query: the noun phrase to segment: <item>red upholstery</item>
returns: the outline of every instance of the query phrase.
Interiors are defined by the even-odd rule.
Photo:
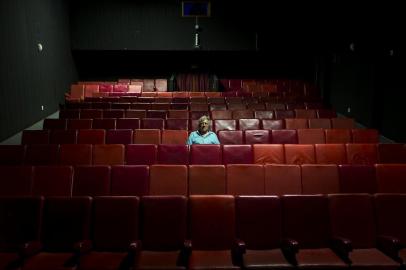
[[[234,195],[263,195],[265,186],[264,179],[264,170],[262,165],[256,164],[231,164],[227,166],[227,171],[226,169],[227,177],[226,183],[227,185],[227,194]]]
[[[245,144],[267,144],[271,141],[270,140],[269,130],[248,130],[244,131],[244,140]]]
[[[336,112],[332,110],[326,109],[318,109],[317,112],[317,117],[320,118],[336,118],[337,116]]]
[[[296,144],[298,143],[297,132],[296,130],[291,130],[285,129],[283,130],[272,130],[272,143],[275,144]]]
[[[66,165],[91,165],[92,163],[92,150],[93,146],[90,144],[62,144],[60,147],[60,163]]]
[[[221,130],[219,131],[218,132],[218,138],[221,144],[243,144],[243,131],[241,130]]]
[[[125,144],[125,145],[133,143],[132,142],[133,137],[133,133],[132,129],[119,129],[115,130],[107,130],[106,135],[106,143],[109,144]]]
[[[237,237],[245,242],[247,250],[243,258],[243,264],[246,269],[281,269],[290,268],[291,265],[287,262],[282,252],[279,248],[282,237],[281,210],[280,201],[278,197],[270,196],[238,196],[236,199],[236,211]],[[252,222],[254,220],[257,222]]]
[[[247,119],[254,118],[254,114],[252,110],[239,109],[237,110],[232,111],[232,119]],[[246,106],[244,105],[242,104],[242,106]]]
[[[299,129],[297,130],[298,138],[298,143],[301,144],[324,144],[325,142],[325,134],[323,129]]]
[[[266,144],[262,145],[254,144],[253,147],[253,151],[254,163],[264,164],[269,163],[285,163],[284,146],[281,144]]]
[[[279,119],[294,118],[295,116],[295,114],[293,110],[275,110],[275,119]]]
[[[379,144],[378,147],[379,163],[406,163],[406,145],[398,143],[399,144]]]
[[[375,164],[376,170],[377,192],[382,193],[406,193],[406,183],[405,179],[406,171],[406,164]]]
[[[351,132],[349,129],[326,129],[325,132],[326,139],[326,143],[331,143],[335,144],[342,143],[352,143]]]
[[[82,129],[78,131],[77,142],[79,144],[104,144],[105,142],[106,131],[103,129]]]
[[[375,129],[352,129],[352,142],[355,143],[378,143],[379,141],[379,134],[377,130]]]
[[[93,146],[93,164],[96,165],[123,165],[124,163],[124,152],[125,150],[124,145],[120,144],[97,144]]]
[[[103,110],[99,109],[82,109],[80,112],[80,118],[83,119],[91,119],[102,118],[103,116]]]
[[[269,110],[267,111],[255,111],[254,114],[255,118],[258,119],[273,119],[274,117],[274,112],[273,110]]]
[[[282,197],[283,226],[284,238],[292,239],[298,242],[299,246],[299,251],[295,257],[299,268],[328,269],[347,268],[347,266],[329,247],[330,236],[329,213],[327,197],[319,195],[307,196],[286,196]]]
[[[77,131],[75,130],[52,130],[50,134],[50,143],[53,144],[76,144],[77,142]]]
[[[392,260],[381,252],[376,249],[375,239],[376,233],[372,199],[369,195],[361,194],[357,195],[351,194],[342,194],[338,195],[329,195],[331,229],[332,235],[342,237],[350,240],[353,249],[349,254],[348,258],[351,262],[352,267],[356,269],[397,269],[400,265]]]
[[[222,146],[223,150],[223,164],[251,164],[253,163],[253,159],[252,146],[250,145],[224,145]]]
[[[185,130],[187,131],[189,127],[189,120],[187,119],[167,119],[166,122],[166,129],[173,130]]]
[[[90,238],[89,236],[91,211],[91,203],[92,199],[89,197],[75,197],[73,198],[59,197],[49,198],[45,201],[41,241],[43,245],[43,251],[29,258],[24,265],[24,269],[41,269],[45,270],[62,269],[74,269],[73,259],[74,253],[74,246],[81,242]]]
[[[9,196],[31,196],[32,184],[33,166],[0,166],[0,173],[1,177],[0,184],[0,197]]]
[[[25,160],[24,162],[25,164],[34,165],[48,165],[57,164],[59,160],[59,145],[49,144],[37,144],[33,145],[27,145],[26,150]]]
[[[332,128],[335,129],[351,129],[355,128],[355,124],[354,119],[350,118],[331,118]]]
[[[126,118],[136,118],[141,119],[146,117],[146,110],[144,109],[133,110],[129,109],[131,110],[126,110],[125,115]]]
[[[187,224],[187,201],[186,197],[180,196],[148,196],[142,198],[141,207],[141,211],[142,215],[141,220],[142,240],[142,250],[139,255],[137,269],[185,269],[186,263],[186,258],[182,258],[182,249],[186,238]]]
[[[265,178],[265,194],[270,195],[298,194],[301,194],[302,192],[301,169],[299,165],[273,164],[268,164],[264,166]]]
[[[68,129],[91,129],[92,127],[93,119],[69,119],[68,122]]]
[[[318,164],[343,164],[347,163],[345,145],[343,144],[315,144],[315,146],[316,160]]]
[[[239,118],[238,123],[239,130],[255,130],[260,129],[260,120],[258,119],[240,119]]]
[[[285,118],[285,123],[286,129],[304,129],[308,128],[308,121],[307,119],[291,118],[287,118],[286,120]]]
[[[127,164],[134,165],[147,165],[156,164],[157,162],[157,145],[151,144],[134,144],[130,145],[126,145],[126,160]]]
[[[95,118],[97,119],[93,119],[93,124],[92,128],[95,129],[115,129],[116,127],[116,119],[112,118],[105,118],[101,119],[99,118]]]
[[[263,130],[264,129],[273,130],[285,129],[285,124],[284,120],[278,120],[266,119],[262,119],[261,121]]]
[[[190,165],[188,170],[189,184],[189,195],[222,195],[226,194],[226,171],[224,165]]]
[[[134,135],[133,142],[136,144],[160,144],[161,142],[161,133],[159,129],[137,129],[139,130],[134,130]]]
[[[211,114],[211,118],[212,120],[225,119],[233,119],[232,116],[232,111],[230,110],[213,110],[209,113]]]
[[[222,149],[220,145],[201,145],[195,144],[190,146],[190,164],[208,164],[206,165],[222,164]]]
[[[76,109],[63,109],[65,110],[60,110],[59,114],[59,118],[62,119],[79,119],[80,117],[80,110]]]
[[[302,194],[326,194],[339,193],[339,181],[338,170],[337,165],[323,165],[307,164],[301,166],[302,170]]]
[[[164,119],[156,118],[144,118],[142,119],[141,120],[141,128],[146,129],[164,129]]]
[[[161,139],[161,143],[164,144],[183,145],[181,146],[185,145],[189,135],[187,130],[162,130],[161,133],[162,138]]]
[[[139,202],[137,197],[96,197],[94,203],[94,220],[92,241],[94,250],[81,257],[80,262],[80,269],[99,269],[103,270],[124,268],[132,265],[131,261],[127,259],[128,249],[131,243],[134,243],[138,238],[138,224]]]
[[[71,196],[72,192],[72,186],[73,168],[70,166],[39,166],[34,168],[32,191],[32,195],[53,196]]]
[[[119,129],[139,129],[140,127],[140,119],[136,118],[120,118],[116,120],[116,128]]]
[[[182,164],[186,165],[189,164],[189,146],[184,144],[185,145],[179,145],[162,144],[158,145],[158,164],[178,164],[182,165]]]
[[[347,160],[349,164],[373,164],[377,163],[378,157],[377,152],[377,148],[376,144],[346,144]]]
[[[309,128],[313,128],[330,129],[331,127],[331,122],[329,118],[315,118],[313,119],[309,119],[308,122]]]
[[[375,167],[372,165],[339,165],[339,169],[340,191],[342,193],[375,193],[377,190],[376,182]]]
[[[73,186],[72,196],[91,196],[93,197],[98,196],[105,196],[110,195],[110,166],[75,166]]]
[[[149,167],[146,165],[117,165],[111,167],[111,196],[144,196],[149,194]]]
[[[222,130],[237,130],[237,124],[236,120],[214,120],[213,123],[214,131],[216,132]]]
[[[149,118],[166,119],[166,110],[148,110],[147,113],[146,117]],[[151,127],[145,127],[148,128],[153,128]]]
[[[220,104],[214,103],[216,104],[209,104],[209,110],[212,111],[218,111],[222,110],[226,111],[227,109],[227,108],[226,104]]]
[[[45,118],[43,122],[43,130],[47,130],[47,129],[51,130],[58,129],[65,130],[67,127],[67,120],[65,119],[53,119]]]
[[[301,144],[297,145],[293,144],[287,144],[283,147],[285,147],[285,160],[287,164],[311,164],[315,163],[315,155],[314,146],[309,144],[310,145]]]
[[[316,118],[317,116],[316,114],[316,110],[312,109],[294,109],[296,118],[303,118],[307,119]]]
[[[168,119],[188,119],[189,117],[189,111],[187,110],[168,110]]]
[[[23,145],[0,145],[0,165],[22,165],[25,157],[25,146]]]
[[[188,188],[187,165],[150,165],[150,195],[181,195],[186,196],[188,193]]]
[[[49,144],[50,134],[49,130],[23,130],[22,135],[22,139],[21,144]]]

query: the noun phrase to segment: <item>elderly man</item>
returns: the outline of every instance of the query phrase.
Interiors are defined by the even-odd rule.
[[[188,139],[186,143],[189,145],[196,144],[220,144],[216,134],[214,132],[210,131],[209,130],[209,117],[205,116],[203,116],[199,118],[198,123],[198,130],[196,131],[191,132]]]

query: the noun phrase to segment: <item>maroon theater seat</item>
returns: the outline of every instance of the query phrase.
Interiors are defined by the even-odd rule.
[[[346,144],[347,160],[349,164],[373,164],[377,163],[378,159],[377,150],[377,145],[375,144]]]
[[[105,142],[106,131],[103,129],[82,129],[78,131],[77,142],[79,144],[104,144]]]
[[[116,128],[119,129],[139,129],[140,127],[140,119],[136,118],[121,118],[116,120]]]
[[[68,129],[72,130],[81,129],[92,129],[93,119],[69,119],[68,122]]]
[[[285,147],[285,162],[288,164],[314,164],[315,162],[315,155],[314,146],[311,144],[286,144]]]
[[[190,146],[190,164],[209,165],[217,165],[222,164],[222,152],[221,145],[201,145],[195,144]]]
[[[352,142],[355,143],[378,143],[379,141],[379,134],[377,130],[375,129],[352,129]]]
[[[275,119],[282,119],[291,118],[295,118],[295,114],[293,110],[275,110]]]
[[[187,196],[188,192],[188,172],[187,165],[150,165],[150,195],[178,195]]]
[[[98,119],[93,119],[93,124],[92,128],[95,129],[107,129],[105,130],[111,129],[115,129],[116,127],[116,119],[112,118],[102,118],[104,119],[96,118]]]
[[[239,118],[238,123],[239,130],[255,130],[260,129],[260,120],[258,119],[240,119]]]
[[[347,162],[345,145],[343,144],[315,144],[315,148],[316,160],[318,164],[346,164]]]
[[[141,128],[144,129],[164,129],[164,119],[156,118],[144,118],[142,119],[141,120]]]
[[[53,130],[57,129],[59,130],[63,130],[67,129],[67,120],[65,119],[52,119],[46,118],[48,119],[44,119],[43,124],[43,130]]]
[[[379,144],[378,147],[379,163],[406,163],[406,144],[396,143],[394,144]]]
[[[211,114],[211,119],[214,120],[229,120],[233,119],[232,116],[232,111],[230,110],[213,110],[209,113]]]
[[[77,130],[52,130],[50,136],[50,143],[53,144],[76,144],[77,142]]]
[[[107,130],[106,135],[106,144],[125,144],[123,145],[131,144],[132,142],[133,137],[133,133],[132,129],[117,129],[115,130]]]
[[[221,130],[219,131],[218,132],[218,138],[221,144],[243,144],[243,131],[239,130]]]
[[[71,166],[38,166],[34,168],[33,178],[32,193],[35,196],[72,196],[72,191],[73,169]]]
[[[275,164],[267,164],[264,166],[265,178],[265,195],[274,195],[297,194],[301,194],[302,190],[301,169],[299,165]]]
[[[26,150],[25,160],[24,162],[25,164],[34,165],[48,165],[57,164],[59,161],[59,145],[53,144],[37,144],[33,145],[27,145]]]
[[[33,166],[0,166],[0,173],[1,177],[0,184],[0,197],[11,196],[31,196],[32,186]]]
[[[187,119],[167,119],[165,125],[166,123],[166,129],[173,130],[188,130],[189,126],[189,120]]]
[[[226,170],[227,178],[226,182],[227,188],[227,194],[234,195],[264,195],[264,190],[265,186],[264,179],[264,170],[263,165],[257,164],[228,164]]]
[[[105,196],[110,195],[110,166],[75,166],[72,196],[93,196],[91,197],[100,196]]]
[[[0,165],[19,165],[23,164],[25,156],[25,145],[0,145]]]
[[[227,165],[228,164],[252,164],[253,162],[253,157],[252,146],[250,145],[223,145],[222,148],[223,160],[223,164]]]
[[[188,170],[189,184],[189,195],[226,195],[226,171],[224,165],[190,165]]]
[[[269,130],[248,130],[244,131],[244,140],[245,144],[268,144],[270,141],[270,137]]]
[[[92,163],[92,152],[93,146],[90,144],[62,144],[60,147],[60,157],[59,159],[61,164],[66,165],[91,165]]]
[[[144,196],[149,194],[149,166],[145,165],[117,165],[111,167],[111,196]]]
[[[406,183],[405,179],[406,173],[406,164],[376,164],[375,166],[376,170],[377,192],[382,193],[406,193]]]
[[[50,131],[48,130],[23,130],[22,135],[22,139],[21,144],[48,144],[50,139]]]
[[[102,118],[103,116],[103,110],[99,109],[82,109],[80,112],[80,118],[83,119],[91,119]]]
[[[148,110],[147,113],[146,117],[149,118],[155,118],[162,119],[166,119],[166,114],[167,114],[166,110]]]
[[[377,189],[376,180],[375,167],[372,165],[339,165],[338,170],[339,168],[340,193],[345,193],[372,193],[370,194],[376,193]]]
[[[59,112],[59,118],[62,119],[79,119],[80,117],[80,110],[76,109],[64,109]]]
[[[262,129],[271,130],[278,130],[283,129],[285,128],[285,124],[284,120],[279,120],[265,119],[261,119]]]
[[[237,124],[236,120],[213,120],[213,123],[214,131],[217,132],[221,130],[237,130]]]
[[[275,144],[297,144],[298,142],[297,131],[295,130],[291,130],[285,129],[283,130],[273,130],[271,131],[272,135],[272,143]]]
[[[158,164],[174,164],[185,165],[189,164],[189,149],[188,145],[177,145],[161,144],[159,145],[158,146]]]
[[[302,194],[326,194],[339,193],[340,189],[339,182],[339,178],[337,165],[329,164],[322,164],[324,165],[316,164],[307,164],[301,165],[302,181]]]
[[[149,165],[156,164],[157,162],[157,145],[153,144],[133,144],[129,145],[126,145],[126,158],[127,164],[132,165]]]

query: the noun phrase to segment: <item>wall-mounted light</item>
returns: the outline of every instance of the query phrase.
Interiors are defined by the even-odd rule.
[[[354,43],[350,43],[349,47],[351,51],[355,51],[355,44]]]
[[[38,43],[37,46],[39,52],[41,52],[43,49],[43,45],[40,43]]]
[[[395,50],[391,49],[389,51],[389,56],[394,56],[394,51]]]

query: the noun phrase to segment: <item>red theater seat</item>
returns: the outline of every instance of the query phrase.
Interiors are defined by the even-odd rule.
[[[248,130],[244,131],[244,140],[245,144],[267,144],[271,141],[270,140],[269,130]]]
[[[406,145],[404,144],[399,143],[396,143],[392,144],[379,144],[378,147],[379,163],[406,163]]]
[[[0,184],[0,197],[11,196],[30,196],[32,189],[32,184],[33,166],[0,166],[0,173],[1,177]]]
[[[168,110],[168,119],[188,119],[189,117],[189,111],[187,110]]]
[[[237,119],[235,120],[242,119],[247,119],[254,118],[254,114],[252,110],[247,110],[244,109],[240,110],[236,110],[232,111],[232,119]]]
[[[351,130],[347,129],[327,129],[325,130],[326,142],[327,144],[331,143],[335,144],[339,144],[350,143],[352,142],[351,134]]]
[[[166,114],[167,114],[166,110],[148,110],[147,113],[146,117],[149,118],[155,118],[162,119],[166,119]]]
[[[23,145],[0,145],[0,165],[19,165],[23,164],[24,159],[25,155],[25,146]]]
[[[253,163],[253,159],[252,146],[250,145],[223,145],[223,164],[227,165],[228,164],[251,164]]]
[[[91,129],[92,127],[93,119],[69,119],[68,122],[68,129],[72,130],[81,129]]]
[[[57,164],[59,161],[59,145],[53,144],[37,144],[33,145],[27,145],[26,150],[25,160],[24,162],[25,164],[34,165],[48,165]]]
[[[62,119],[79,119],[80,117],[80,110],[76,109],[62,109],[64,110],[60,110],[59,114],[59,118]]]
[[[166,129],[171,130],[185,130],[187,131],[189,127],[189,120],[187,119],[168,119],[165,121],[166,127]]]
[[[316,160],[318,164],[347,164],[345,144],[315,144],[315,146]]]
[[[188,186],[187,165],[150,165],[150,195],[180,195],[187,196],[188,192]]]
[[[336,112],[332,110],[326,109],[318,109],[317,112],[317,117],[320,118],[336,118],[337,116]]]
[[[116,120],[116,128],[119,129],[139,129],[140,127],[140,119],[136,118],[121,118]]]
[[[350,118],[331,118],[332,128],[335,129],[351,129],[355,128],[355,124],[354,119]]]
[[[226,171],[224,165],[190,165],[188,171],[189,175],[189,195],[222,195],[226,194]]]
[[[239,130],[221,130],[219,131],[218,132],[218,138],[221,144],[243,144],[243,131]]]
[[[287,164],[311,164],[315,163],[315,155],[314,146],[309,144],[310,145],[299,144],[301,145],[294,145],[286,144],[285,147],[285,160]]]
[[[124,149],[125,151],[124,145],[120,144],[97,144],[93,146],[93,165],[123,165],[124,163]]]
[[[232,116],[232,111],[230,110],[213,110],[209,113],[211,114],[211,118],[212,120],[216,120],[220,119],[224,120],[229,119],[227,120],[233,119]]]
[[[325,134],[323,129],[299,129],[297,130],[298,138],[298,143],[301,144],[324,144],[325,142]]]
[[[258,119],[240,119],[239,118],[238,123],[239,130],[255,130],[260,129],[260,120]]]
[[[111,167],[111,196],[145,196],[149,194],[149,166],[145,165],[119,165]]]
[[[184,145],[185,145],[189,135],[187,130],[172,130],[166,129],[168,130],[162,130],[161,135],[162,136],[161,141],[162,144]]]
[[[53,144],[76,144],[77,142],[77,131],[75,130],[52,130],[50,136],[50,143]]]
[[[274,195],[297,194],[301,194],[302,192],[301,169],[299,165],[275,164],[268,164],[264,166],[265,174],[265,195]]]
[[[82,109],[80,112],[80,118],[83,119],[91,119],[102,118],[103,116],[103,110],[99,109]]]
[[[267,119],[263,119],[261,120],[262,126],[262,128],[268,130],[278,130],[283,129],[285,128],[285,124],[284,120],[277,120]]]
[[[105,142],[106,131],[103,129],[82,129],[78,131],[77,142],[79,144],[104,144]]]
[[[141,128],[144,129],[160,129],[160,130],[164,129],[164,119],[156,118],[144,118],[142,119],[141,120]]]
[[[222,150],[221,145],[201,145],[195,144],[190,146],[190,164],[209,165],[223,164],[222,163]]]
[[[270,110],[266,111],[265,110],[263,111],[255,111],[254,114],[255,118],[258,119],[273,119],[274,117],[274,111]]]
[[[375,168],[373,165],[339,165],[339,169],[340,191],[342,193],[372,193],[370,194],[376,193],[377,189],[376,181]]]
[[[275,119],[280,119],[295,118],[295,114],[293,110],[275,110]]]
[[[316,110],[310,109],[294,109],[296,118],[303,118],[308,119],[315,118],[317,117],[316,112]]]
[[[375,129],[353,129],[351,130],[352,134],[352,142],[355,143],[378,143],[379,141],[379,135],[377,130]]]
[[[265,145],[254,144],[253,147],[253,151],[254,163],[260,164],[275,163],[285,163],[284,146],[281,144],[263,144]]]
[[[51,130],[60,129],[64,130],[67,129],[67,120],[65,119],[52,119],[46,118],[48,119],[44,119],[43,124],[43,130]]]
[[[340,189],[339,182],[339,178],[337,165],[328,164],[324,165],[306,164],[301,166],[302,172],[302,194],[326,194],[339,193]]]
[[[241,165],[233,164],[229,164],[226,171],[227,175],[227,194],[234,195],[264,195],[264,170],[262,165],[256,164],[247,164]]]
[[[92,128],[95,129],[115,129],[116,127],[116,119],[112,118],[105,118],[103,119],[93,119],[93,124]]]
[[[272,135],[272,143],[275,144],[297,144],[298,142],[297,134],[297,130],[291,130],[285,129],[283,130],[273,130],[271,131]]]
[[[21,144],[48,144],[50,140],[50,131],[48,130],[23,130],[22,135],[22,139]]]
[[[382,193],[406,193],[406,183],[405,179],[406,171],[406,165],[402,164],[375,164],[376,170],[377,192]]]
[[[133,144],[129,145],[126,145],[126,160],[127,164],[132,165],[149,165],[156,164],[157,162],[157,145],[153,144]]]
[[[378,159],[377,152],[377,145],[375,144],[346,144],[347,160],[349,164],[373,164],[377,163]]]
[[[285,123],[286,129],[304,129],[308,128],[308,121],[307,119],[291,118],[287,118],[286,120],[285,118]]]
[[[331,127],[331,123],[330,119],[326,118],[322,118],[318,119],[319,118],[315,118],[313,119],[309,119],[308,122],[309,128],[313,129],[317,128],[326,129],[330,129]]]
[[[137,118],[139,119],[146,118],[146,110],[144,109],[136,109],[134,110],[126,110],[125,115],[126,118]]]
[[[133,140],[134,144],[160,144],[161,142],[161,131],[158,129],[137,129],[139,130],[134,130],[134,136]]]
[[[133,137],[133,133],[132,129],[118,129],[116,130],[107,130],[106,137],[106,144],[125,144],[123,145],[131,144],[132,142]]]
[[[90,144],[66,144],[60,146],[60,163],[64,165],[91,165],[92,163],[92,150],[93,146]]]
[[[214,120],[213,123],[214,131],[217,132],[221,130],[237,130],[237,124],[236,120]]]
[[[158,145],[158,164],[174,164],[185,165],[189,164],[189,146],[184,144],[182,145],[177,145],[162,144]]]
[[[34,168],[32,191],[33,196],[72,196],[72,186],[73,168],[70,166],[38,166]]]
[[[110,166],[75,166],[73,186],[72,196],[91,196],[93,197],[98,196],[105,196],[110,195]]]

